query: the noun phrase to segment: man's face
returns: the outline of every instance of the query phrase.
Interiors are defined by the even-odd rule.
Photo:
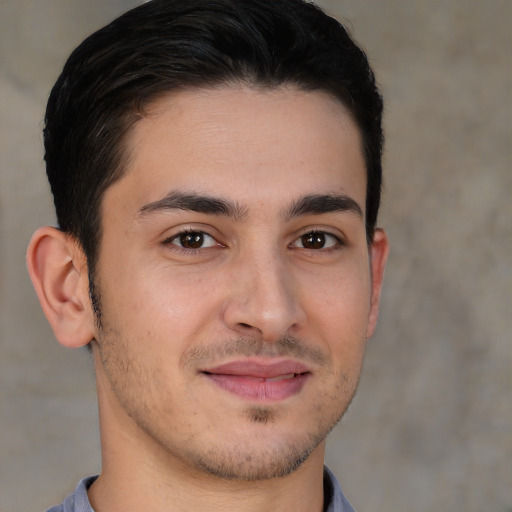
[[[103,314],[95,348],[101,408],[111,430],[136,431],[142,440],[137,450],[158,445],[161,456],[188,467],[229,478],[258,479],[288,474],[312,452],[322,450],[324,438],[347,408],[356,390],[367,338],[374,328],[375,310],[371,305],[372,290],[371,265],[364,224],[366,173],[358,129],[341,104],[321,92],[305,93],[292,88],[269,91],[234,88],[179,92],[159,100],[135,126],[126,144],[130,157],[125,176],[106,191],[102,205],[102,239],[96,278]]]

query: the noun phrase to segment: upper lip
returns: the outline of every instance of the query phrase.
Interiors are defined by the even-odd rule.
[[[292,360],[270,361],[244,360],[246,359],[225,363],[215,367],[201,370],[202,373],[222,375],[244,376],[248,377],[265,378],[274,378],[282,375],[310,373],[310,369],[302,363]]]

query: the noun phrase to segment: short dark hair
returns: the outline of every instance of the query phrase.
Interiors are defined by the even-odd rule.
[[[274,88],[284,85],[292,85],[307,91],[324,91],[334,96],[348,109],[360,129],[367,171],[366,212],[366,230],[368,241],[372,240],[379,208],[382,174],[382,100],[365,53],[355,44],[342,25],[313,4],[302,0],[152,0],[129,11],[89,37],[71,54],[50,95],[46,112],[44,134],[46,168],[53,195],[59,227],[79,240],[87,258],[92,279],[101,237],[101,200],[106,189],[122,176],[126,162],[125,135],[141,116],[148,103],[173,90],[212,87],[235,83],[242,83],[261,88]]]

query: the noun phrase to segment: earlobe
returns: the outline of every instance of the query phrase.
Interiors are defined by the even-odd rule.
[[[85,345],[91,341],[95,333],[94,316],[91,307],[88,292],[88,280],[86,259],[76,241],[71,237],[53,227],[42,227],[37,230],[30,241],[27,253],[27,264],[29,273],[43,310],[59,342],[63,345],[69,347],[77,347]]]
[[[389,252],[389,244],[387,236],[384,230],[380,229],[376,229],[370,249],[371,293],[370,311],[369,315],[367,333],[367,339],[373,335],[377,324],[380,302],[380,297],[386,263]]]

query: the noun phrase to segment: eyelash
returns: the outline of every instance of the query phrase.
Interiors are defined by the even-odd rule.
[[[215,239],[215,237],[200,229],[187,228],[181,231],[164,240],[162,244],[168,246],[172,246],[172,250],[190,255],[215,247],[226,247]],[[290,243],[288,247],[292,249],[300,249],[314,253],[319,252],[331,252],[337,250],[347,244],[338,236],[321,229],[308,229]],[[324,237],[324,244],[328,243],[327,239],[331,239],[335,242],[328,247],[311,248],[305,247],[299,247],[294,244],[302,242],[304,245],[304,238],[315,236]],[[186,235],[198,235],[201,237],[200,246],[196,248],[192,247],[186,247],[173,243]],[[208,237],[214,242],[204,248],[204,238]]]
[[[302,249],[313,252],[331,252],[341,248],[346,245],[344,241],[340,237],[322,229],[309,229],[302,234],[291,243],[289,247],[300,249]],[[296,247],[295,244],[302,241],[303,244],[306,237],[316,237],[324,237],[324,244],[329,243],[327,239],[331,239],[335,242],[328,247],[313,248],[303,247]]]
[[[189,228],[181,231],[164,240],[162,243],[165,245],[173,246],[172,250],[183,252],[189,254],[193,254],[197,252],[211,247],[218,246],[222,246],[222,244],[216,240],[213,236],[206,232],[202,230]],[[195,248],[188,248],[177,244],[173,242],[187,235],[198,235],[202,237],[201,247]],[[207,247],[203,247],[204,241],[206,237],[210,238],[214,243]]]

